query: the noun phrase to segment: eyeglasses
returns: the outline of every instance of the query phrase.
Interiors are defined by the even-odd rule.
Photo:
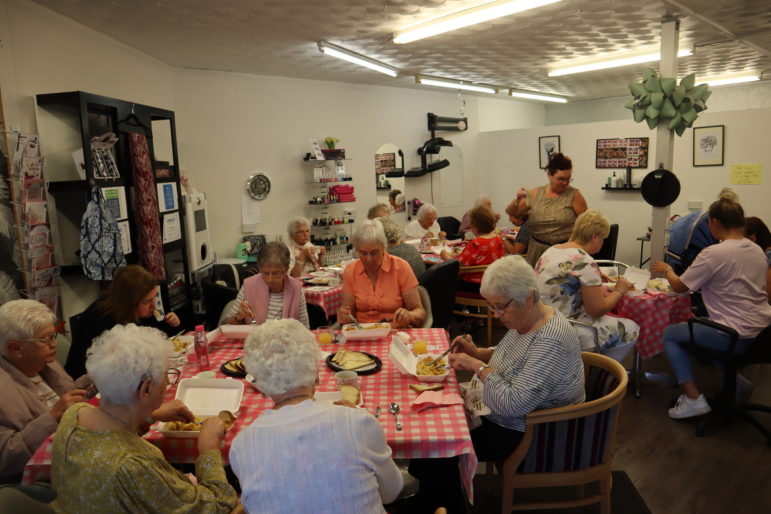
[[[489,302],[487,302],[487,304],[488,308],[492,310],[495,316],[496,315],[501,316],[513,301],[513,299],[510,299],[506,304],[502,306],[498,306]]]
[[[567,183],[571,183],[573,182],[573,178],[563,177],[555,177],[555,178],[558,182]]]
[[[55,344],[58,336],[58,332],[54,332],[49,336],[45,338],[36,338],[18,339],[15,341],[22,342],[34,342],[48,345],[49,347],[53,347]]]
[[[181,374],[181,370],[176,368],[169,368],[167,371],[167,381],[169,385],[176,385],[180,378]]]

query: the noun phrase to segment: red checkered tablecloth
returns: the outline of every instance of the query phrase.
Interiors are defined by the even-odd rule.
[[[633,320],[640,326],[640,332],[636,347],[640,355],[646,359],[664,352],[663,339],[663,333],[668,325],[687,321],[692,315],[690,298],[688,294],[674,294],[648,290],[641,295],[637,296],[624,295],[613,311],[616,315]]]
[[[384,429],[387,441],[396,459],[460,457],[463,482],[470,500],[474,500],[472,482],[477,463],[462,404],[425,410],[419,413],[411,413],[410,404],[418,395],[408,385],[419,382],[414,377],[401,375],[388,358],[390,338],[371,341],[349,341],[345,343],[345,349],[365,351],[379,356],[384,364],[379,372],[361,377],[361,393],[363,397],[363,408],[373,414],[377,406],[381,407],[380,422]],[[226,463],[233,438],[264,411],[272,406],[272,402],[244,381],[244,393],[236,422],[228,432],[221,451]],[[196,439],[167,439],[157,431],[155,426],[143,437],[160,448],[170,463],[193,463],[198,455]],[[25,467],[22,483],[27,484],[50,479],[51,447],[53,438],[49,437],[40,447]],[[211,369],[216,370],[217,378],[228,378],[218,370],[222,363],[243,355],[243,340],[231,340],[221,336],[210,342]],[[443,329],[414,329],[406,331],[414,338],[427,340],[429,353],[441,353],[449,347],[447,338]],[[333,372],[322,362],[319,367],[320,377],[319,391],[331,391],[336,389]],[[403,431],[396,431],[394,417],[388,412],[387,404],[395,401],[401,405],[400,421],[403,425]],[[459,392],[456,373],[452,369],[444,385],[448,391]],[[199,371],[193,366],[184,366],[182,378],[190,378]],[[164,400],[174,399],[176,388],[170,387]],[[336,346],[321,346],[335,352]]]
[[[320,306],[325,312],[327,319],[336,315],[338,310],[342,305],[343,286],[311,286],[304,288],[306,302]]]

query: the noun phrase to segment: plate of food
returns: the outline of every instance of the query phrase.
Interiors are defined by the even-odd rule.
[[[186,438],[197,438],[200,433],[202,424],[205,418],[196,415],[193,422],[182,422],[178,421],[168,422],[163,422],[159,425],[158,430],[164,437],[185,439]],[[229,411],[223,410],[217,416],[222,420],[225,425],[226,429],[230,429],[234,423],[236,419],[235,415]]]
[[[190,335],[179,335],[169,338],[169,340],[172,346],[172,356],[174,357],[182,355],[186,353],[187,349],[193,342],[194,336]]]
[[[376,373],[382,366],[382,361],[376,356],[367,352],[351,351],[343,349],[339,349],[338,351],[329,355],[326,359],[326,364],[335,371],[355,371],[360,375],[366,375]]]
[[[361,408],[364,404],[364,400],[359,388],[353,385],[341,385],[338,391],[315,392],[314,397],[317,400],[332,403],[342,400],[346,400],[358,408]]]
[[[449,374],[447,357],[442,357],[436,364],[432,364],[438,356],[432,355],[425,355],[425,356],[418,358],[416,362],[415,373],[416,378],[422,382],[440,382],[445,380]]]
[[[347,324],[342,326],[342,333],[345,340],[361,340],[378,339],[387,337],[390,332],[391,327],[389,323],[361,323],[359,328],[353,324]]]
[[[246,370],[244,366],[242,358],[237,358],[228,361],[222,364],[220,368],[221,372],[226,375],[237,378],[244,378],[246,375]]]

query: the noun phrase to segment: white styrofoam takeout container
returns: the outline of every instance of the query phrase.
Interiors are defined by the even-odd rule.
[[[389,351],[389,358],[402,374],[408,374],[412,375],[422,382],[443,382],[449,375],[449,360],[443,375],[418,375],[416,372],[416,367],[419,360],[428,357],[437,358],[440,354],[424,354],[416,357],[398,336],[393,336]],[[443,359],[449,359],[446,355]]]
[[[365,340],[378,339],[387,337],[390,332],[390,324],[386,323],[361,323],[362,328],[375,325],[383,325],[382,328],[365,329],[357,329],[354,324],[347,324],[342,327],[342,333],[344,340]]]
[[[248,324],[243,325],[235,324],[227,324],[219,326],[219,329],[223,335],[229,338],[234,339],[246,339],[247,337],[252,331],[256,325]]]
[[[240,380],[229,379],[209,379],[187,378],[181,380],[178,385],[175,398],[180,400],[197,416],[204,418],[215,416],[222,410],[227,410],[235,414],[239,411],[244,387]],[[159,424],[158,431],[167,438],[197,438],[200,431],[175,431],[165,430],[166,422]]]

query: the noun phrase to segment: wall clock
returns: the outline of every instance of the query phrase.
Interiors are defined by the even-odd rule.
[[[247,180],[245,186],[246,190],[253,199],[258,200],[262,200],[266,198],[270,192],[271,186],[270,180],[265,174],[258,172],[251,174]]]

